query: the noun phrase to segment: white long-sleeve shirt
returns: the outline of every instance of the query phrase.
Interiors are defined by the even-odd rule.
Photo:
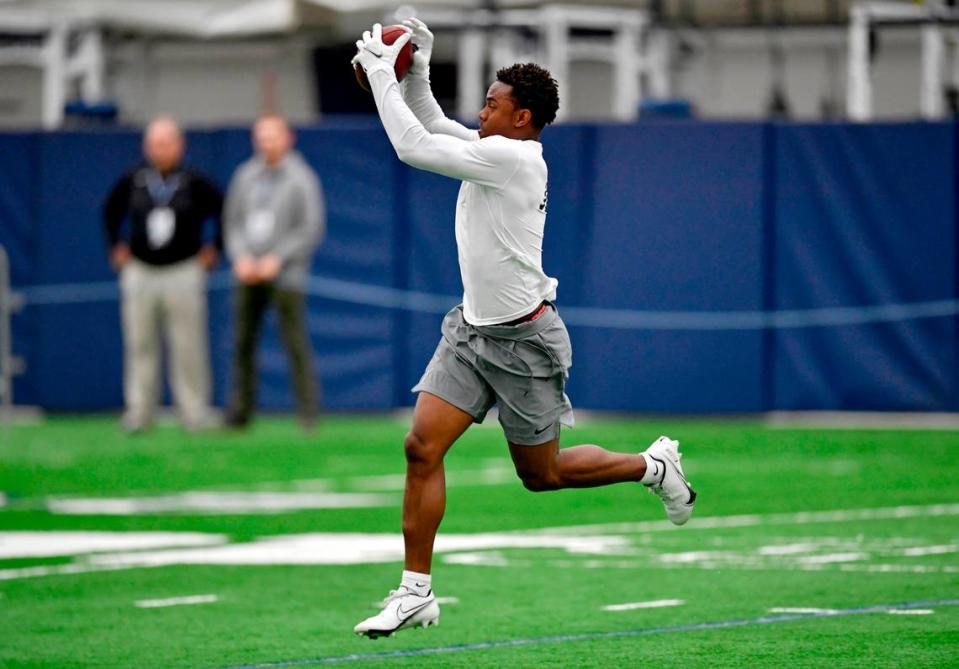
[[[530,313],[544,300],[554,300],[558,281],[546,275],[542,268],[542,244],[546,214],[547,170],[540,143],[493,136],[480,139],[478,133],[445,117],[430,92],[428,77],[410,74],[405,81],[406,101],[392,71],[379,69],[370,74],[369,79],[379,114],[389,138],[400,160],[414,167],[463,180],[456,204],[455,230],[461,276],[464,288],[464,317],[472,325],[489,325],[507,322]]]

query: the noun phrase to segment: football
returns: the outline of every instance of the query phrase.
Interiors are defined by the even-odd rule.
[[[402,81],[412,64],[412,56],[417,47],[409,41],[398,54],[394,67],[396,75],[398,81]],[[404,27],[397,25],[384,26],[382,30],[382,39],[385,44],[393,44],[403,33],[408,32]],[[371,91],[366,75],[361,66],[357,64],[355,67],[355,74],[357,81],[362,88],[367,91]]]

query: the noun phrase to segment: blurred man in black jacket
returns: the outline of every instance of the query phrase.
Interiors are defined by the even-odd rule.
[[[110,261],[120,275],[124,345],[124,386],[125,412],[122,423],[129,432],[139,432],[152,426],[160,396],[161,328],[165,333],[170,356],[170,382],[182,422],[188,430],[200,429],[210,423],[211,385],[207,326],[206,271],[216,265],[222,244],[220,221],[223,200],[221,191],[202,174],[181,164],[186,144],[181,131],[173,118],[161,117],[148,124],[143,141],[145,160],[117,181],[104,206],[104,221],[110,249]],[[213,219],[212,232],[204,236],[204,223]]]

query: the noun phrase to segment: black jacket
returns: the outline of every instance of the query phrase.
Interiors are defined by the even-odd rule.
[[[203,225],[209,219],[213,220],[213,237],[211,241],[218,249],[222,248],[221,215],[223,203],[223,194],[210,180],[194,169],[180,166],[164,178],[149,163],[143,162],[122,177],[112,189],[103,207],[103,219],[110,248],[122,242],[128,243],[134,257],[149,264],[164,265],[175,263],[195,256],[203,244]],[[147,223],[152,211],[159,208],[166,208],[173,211],[175,223],[169,233],[151,238]],[[130,224],[124,234],[122,227],[126,219]]]

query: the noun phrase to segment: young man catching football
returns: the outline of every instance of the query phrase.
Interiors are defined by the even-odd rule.
[[[403,22],[410,31],[390,45],[384,44],[379,23],[363,35],[353,62],[365,70],[383,126],[400,160],[417,168],[462,180],[455,212],[455,232],[464,293],[463,302],[445,315],[440,342],[418,385],[412,427],[404,442],[407,470],[402,522],[405,545],[405,567],[399,587],[386,598],[382,612],[355,625],[355,633],[374,638],[415,626],[427,627],[439,621],[439,606],[432,591],[430,572],[434,539],[445,509],[444,456],[454,442],[495,404],[516,471],[526,488],[535,492],[639,481],[662,499],[669,519],[678,526],[688,521],[697,496],[683,476],[677,442],[662,436],[640,455],[612,452],[591,444],[559,449],[561,424],[572,426],[572,408],[564,391],[572,356],[568,333],[553,303],[558,282],[543,272],[541,255],[547,204],[547,167],[542,154],[541,131],[554,120],[559,106],[558,85],[546,69],[534,64],[519,64],[499,70],[479,114],[479,131],[467,128],[443,115],[430,90],[429,63],[434,36],[420,20]],[[398,53],[411,38],[418,47],[412,66],[401,87],[393,67]]]

